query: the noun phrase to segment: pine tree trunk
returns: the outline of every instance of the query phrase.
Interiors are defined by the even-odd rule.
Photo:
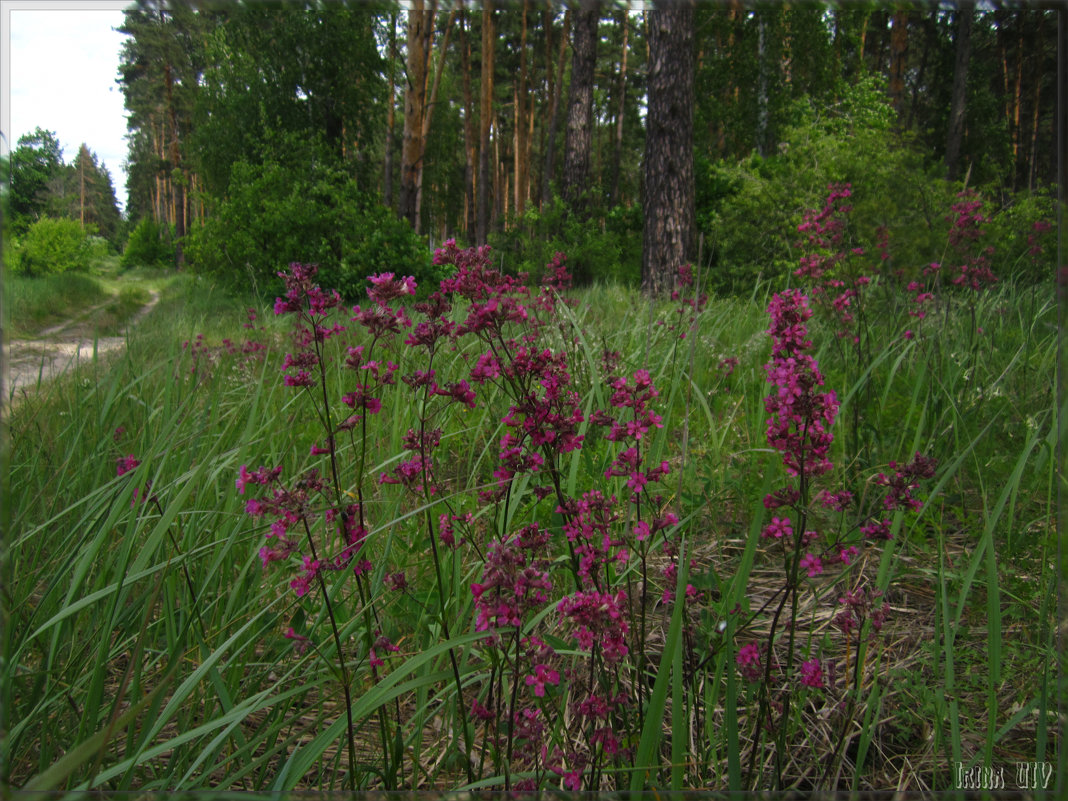
[[[863,69],[865,52],[867,40],[867,34],[871,13],[869,10],[865,15],[862,21],[858,47],[857,64],[857,70]]]
[[[730,0],[727,15],[728,20],[727,53],[728,58],[732,64],[736,56],[735,46],[736,40],[736,33],[739,26],[739,21],[745,13],[741,0]],[[723,107],[727,108],[738,102],[738,88],[733,70],[729,69],[722,99]],[[725,157],[730,149],[734,147],[735,141],[728,142],[727,135],[727,124],[720,119],[718,126],[717,146],[720,157]]]
[[[491,207],[491,212],[487,232],[487,239],[489,230],[497,230],[502,216],[502,209],[507,197],[507,188],[504,178],[504,165],[501,158],[500,149],[500,134],[501,128],[500,121],[494,117],[492,134],[493,156],[491,161],[492,177],[492,189],[491,194],[493,201]]]
[[[766,13],[764,10],[757,10],[758,46],[757,56],[758,60],[757,117],[756,142],[756,150],[762,157],[767,155],[767,147],[769,116],[769,106],[768,87]]]
[[[175,267],[180,270],[184,264],[184,255],[182,247],[182,240],[185,235],[185,222],[184,215],[178,212],[184,207],[181,164],[181,158],[179,148],[179,130],[177,112],[173,97],[173,79],[171,66],[168,62],[164,68],[167,101],[171,127],[170,154],[171,175],[176,179],[172,184],[172,217],[175,227]]]
[[[1007,12],[1003,9],[998,9],[994,15],[998,46],[1001,64],[1002,87],[1004,102],[1004,111],[1007,127],[1011,122],[1011,104],[1009,88],[1009,71],[1007,49],[1005,38],[1007,18]]]
[[[872,30],[872,36],[870,53],[871,57],[872,70],[882,74],[884,70],[884,57],[887,50],[887,32],[890,10],[877,10],[873,15],[874,23]]]
[[[475,154],[476,146],[473,115],[474,111],[471,81],[471,48],[469,32],[469,19],[465,10],[461,7],[460,27],[461,41],[461,59],[464,111],[465,168],[464,173],[465,208],[464,216],[465,222],[465,236],[468,240],[473,236],[476,230],[475,207]]]
[[[948,180],[956,180],[959,174],[959,161],[963,138],[968,65],[970,60],[971,46],[971,32],[974,15],[974,5],[970,2],[962,2],[958,8],[958,14],[956,42],[956,53],[946,154],[947,176]]]
[[[931,31],[937,20],[937,10],[931,12],[931,16],[926,19],[924,27],[924,42],[920,65],[913,90],[908,119],[905,125],[905,130],[911,130],[918,110],[921,93],[921,86],[923,88],[929,59],[932,38]]]
[[[623,140],[626,88],[629,25],[628,24],[628,12],[625,10],[621,12],[623,32],[620,62],[619,80],[617,89],[618,99],[613,154],[612,185],[610,195],[610,205],[615,207],[619,202],[619,193]]]
[[[694,216],[693,112],[694,100],[693,65],[694,28],[694,3],[657,0],[647,15],[647,33],[649,45],[647,129],[644,166],[645,210],[642,261],[642,290],[649,295],[665,295],[673,287],[675,271],[692,257],[694,241]]]
[[[793,56],[792,45],[791,16],[789,12],[790,8],[789,4],[785,4],[778,10],[779,18],[778,22],[781,53],[780,58],[780,73],[782,77],[783,86],[788,88],[792,81],[792,64]]]
[[[890,60],[889,95],[891,103],[896,113],[899,125],[904,113],[905,83],[905,71],[908,46],[908,11],[900,8],[893,14],[890,49],[891,56]]]
[[[546,142],[545,157],[541,189],[541,200],[543,207],[552,202],[552,182],[555,177],[555,154],[560,115],[559,110],[562,89],[566,50],[566,46],[569,38],[571,12],[568,8],[565,12],[557,62],[555,85],[547,45],[547,61],[550,65],[549,74],[550,120]],[[551,12],[546,12],[547,30],[551,29]]]
[[[396,34],[397,16],[395,12],[390,15],[389,64],[389,84],[387,108],[387,131],[383,170],[383,203],[388,209],[393,207],[393,144],[395,129],[395,99],[396,85],[395,76],[397,56],[397,38]]]
[[[531,190],[533,157],[533,144],[535,132],[535,102],[533,96],[529,100],[527,115],[527,130],[525,138],[524,167],[524,178],[525,184],[524,195],[527,205],[535,201]]]
[[[589,188],[590,178],[590,156],[592,140],[592,114],[594,71],[596,60],[597,30],[600,13],[600,0],[580,0],[579,11],[573,27],[572,44],[572,65],[569,95],[562,189],[563,196],[571,211],[577,211]],[[581,216],[586,216],[588,209],[583,209]]]
[[[1064,211],[1064,206],[1068,199],[1068,159],[1066,152],[1068,148],[1068,80],[1068,21],[1068,14],[1057,14],[1057,45],[1056,49],[1057,71],[1057,79],[1054,85],[1056,96],[1054,106],[1053,135],[1055,139],[1055,148],[1051,166],[1055,171],[1056,184],[1058,188],[1058,200],[1061,205],[1060,218],[1061,232],[1058,236],[1058,276],[1064,276],[1063,267],[1065,263],[1062,246]],[[1060,289],[1059,298],[1062,304],[1068,299],[1068,281],[1059,280]]]
[[[485,0],[482,13],[482,60],[480,68],[481,76],[479,164],[478,177],[476,230],[476,244],[483,245],[487,241],[490,222],[492,185],[495,178],[491,170],[490,136],[493,118],[493,59],[495,43],[494,24],[494,9],[492,0]]]
[[[423,117],[425,110],[427,79],[427,28],[432,26],[433,11],[426,11],[424,0],[413,0],[408,13],[407,38],[407,81],[405,89],[405,109],[399,197],[399,216],[408,220],[414,230],[419,231],[418,185],[418,175],[425,147],[423,136]]]
[[[165,217],[165,198],[163,188],[163,176],[157,168],[154,175],[154,186],[153,207],[154,221],[159,225],[165,225],[169,224]],[[165,144],[163,140],[163,127],[161,123],[157,126],[157,115],[153,114],[151,119],[150,126],[154,154],[161,164],[165,159],[164,152]]]
[[[80,190],[79,194],[80,202],[80,223],[83,229],[85,228],[85,159],[79,158],[79,178]],[[82,153],[78,154],[81,157]]]
[[[837,87],[839,79],[843,78],[842,61],[842,37],[843,14],[841,7],[832,7],[831,11],[833,23],[833,69],[832,73]],[[835,99],[838,100],[838,91],[836,87],[835,92]]]
[[[429,100],[424,103],[421,134],[422,152],[419,157],[416,174],[416,231],[421,231],[421,215],[423,191],[423,180],[425,161],[425,150],[429,135],[433,112],[436,104],[447,52],[449,39],[456,13],[455,9],[449,12],[439,51],[438,63],[433,75],[433,79],[429,93]],[[428,82],[430,77],[434,11],[432,9],[425,32],[426,78]],[[424,88],[424,98],[427,93]]]
[[[1020,121],[1022,100],[1022,88],[1024,37],[1024,17],[1021,13],[1017,21],[1018,29],[1013,97],[1013,111],[1010,128],[1011,134],[1011,144],[1013,156],[1011,185],[1014,190],[1018,188],[1017,183],[1019,168]]]
[[[514,192],[514,209],[517,217],[524,213],[527,200],[529,164],[527,158],[528,149],[527,140],[527,119],[532,113],[527,95],[528,74],[527,57],[528,22],[529,0],[523,0],[520,45],[520,69],[518,87],[515,93]]]
[[[1031,50],[1032,73],[1033,89],[1034,88],[1031,128],[1031,138],[1030,153],[1028,163],[1028,191],[1034,191],[1037,177],[1037,146],[1040,117],[1042,76],[1041,65],[1043,55],[1041,47],[1044,16],[1041,12],[1038,16],[1037,28],[1034,39],[1035,45]]]
[[[513,80],[512,89],[513,99],[512,166],[514,179],[512,183],[512,198],[517,214],[520,203],[520,182],[521,158],[522,148],[521,144],[523,123],[518,83]]]

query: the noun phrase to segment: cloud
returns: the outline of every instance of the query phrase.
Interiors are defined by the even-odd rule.
[[[83,142],[108,167],[121,206],[125,206],[125,173],[122,166],[127,157],[126,120],[122,93],[116,81],[122,44],[126,37],[114,30],[123,23],[123,13],[115,8],[98,8],[87,2],[77,7],[23,3],[10,10],[10,144],[14,148],[19,137],[39,127],[53,131],[62,145],[65,161],[71,162]]]

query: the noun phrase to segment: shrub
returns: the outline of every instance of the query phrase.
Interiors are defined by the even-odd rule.
[[[996,243],[1000,262],[998,272],[1001,277],[1029,284],[1043,281],[1052,278],[1056,261],[1056,222],[1055,191],[1018,192],[992,216],[987,226],[990,242]]]
[[[641,257],[642,217],[640,206],[614,207],[600,217],[596,215],[585,221],[569,214],[561,198],[554,197],[553,204],[539,211],[533,207],[524,213],[510,230],[489,237],[494,251],[504,255],[504,266],[511,272],[526,272],[535,284],[541,281],[546,265],[551,262],[555,253],[562,251],[568,253],[568,264],[577,285],[585,285],[595,281],[635,285],[640,282]]]
[[[853,184],[854,190],[847,240],[871,247],[879,238],[880,227],[892,231],[889,245],[894,268],[903,267],[908,272],[938,258],[949,225],[939,216],[950,204],[952,189],[924,163],[922,155],[893,131],[893,112],[878,81],[872,78],[855,86],[835,106],[819,108],[806,100],[795,106],[795,124],[785,129],[778,153],[763,158],[755,154],[733,165],[706,161],[697,163],[697,220],[711,247],[714,268],[708,272],[716,289],[748,292],[758,276],[784,281],[797,264],[797,229],[805,209],[819,206],[830,183]]]
[[[15,274],[34,276],[88,270],[93,258],[99,256],[100,247],[94,247],[93,226],[84,227],[78,222],[70,219],[45,217],[39,220],[32,225],[14,247],[10,265]]]
[[[238,161],[232,169],[228,196],[217,205],[209,219],[192,234],[185,250],[196,270],[222,278],[233,284],[251,283],[269,295],[282,288],[277,273],[293,262],[317,263],[323,282],[351,300],[363,296],[366,276],[388,270],[414,275],[421,284],[434,275],[429,251],[406,223],[357,188],[351,177],[339,168],[324,163],[295,165],[270,162],[258,165]]]
[[[145,217],[139,222],[130,235],[120,263],[125,270],[136,266],[153,267],[160,267],[174,264],[175,250],[169,228],[161,226],[150,218]]]

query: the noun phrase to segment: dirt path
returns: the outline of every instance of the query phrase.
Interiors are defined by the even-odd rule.
[[[101,337],[94,340],[87,320],[91,321],[92,313],[107,303],[85,311],[77,317],[45,330],[36,339],[11,341],[4,346],[6,374],[3,386],[3,405],[6,410],[9,402],[16,403],[27,395],[29,389],[50,380],[74,366],[93,359],[94,349],[99,356],[119,350],[126,345],[125,336]],[[127,322],[127,331],[141,321],[160,300],[159,291],[152,290],[150,300]]]

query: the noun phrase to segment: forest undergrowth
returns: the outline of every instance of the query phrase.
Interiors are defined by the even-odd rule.
[[[890,234],[867,249],[846,244],[851,187],[832,184],[824,208],[809,211],[798,230],[802,254],[789,286],[756,285],[750,298],[708,297],[700,265],[680,267],[671,297],[652,301],[617,285],[572,288],[565,253],[556,254],[540,287],[503,272],[489,249],[442,245],[433,260],[450,277],[423,288],[401,270],[369,277],[366,300],[353,307],[318,282],[313,265],[290,264],[274,308],[241,306],[190,278],[167,295],[118,361],[57,382],[11,414],[3,632],[3,783],[23,789],[126,790],[224,789],[681,791],[958,790],[963,770],[1004,768],[1010,787],[1018,764],[1061,765],[1056,649],[1057,311],[1051,283],[1028,287],[996,274],[979,199],[963,192],[953,207],[942,261],[894,268]]]

